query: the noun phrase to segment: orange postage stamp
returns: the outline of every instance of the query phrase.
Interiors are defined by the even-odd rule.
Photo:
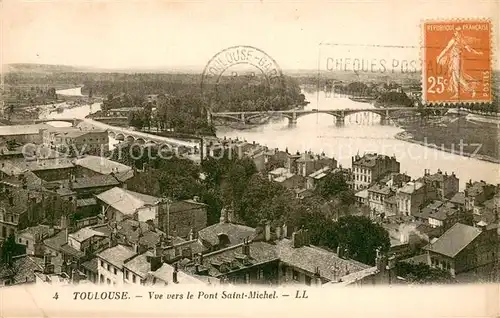
[[[492,28],[491,21],[485,20],[454,20],[450,21],[441,21],[423,22],[423,78],[422,82],[424,101],[428,103],[435,103],[482,102],[487,103],[492,101],[492,42]]]

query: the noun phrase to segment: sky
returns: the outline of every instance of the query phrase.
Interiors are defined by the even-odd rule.
[[[250,45],[259,48],[275,59],[282,69],[314,69],[318,67],[318,56],[340,55],[347,54],[332,46],[326,47],[320,43],[332,43],[382,45],[419,46],[421,38],[420,24],[422,19],[483,17],[493,19],[498,37],[498,17],[500,10],[500,0],[454,0],[422,1],[416,0],[344,1],[302,1],[298,2],[240,1],[190,1],[184,2],[162,1],[50,1],[6,1],[2,2],[1,56],[3,64],[14,63],[57,64],[103,68],[166,68],[181,69],[187,67],[202,68],[213,55],[226,48],[237,45]],[[418,49],[392,50],[385,51],[399,58],[418,59]],[[367,49],[365,53],[369,55],[371,51]]]

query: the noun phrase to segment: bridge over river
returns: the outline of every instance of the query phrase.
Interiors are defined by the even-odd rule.
[[[346,116],[351,115],[356,113],[369,112],[379,115],[381,119],[382,124],[386,123],[390,118],[395,118],[395,114],[402,113],[406,111],[417,113],[425,111],[431,114],[443,116],[447,113],[448,108],[436,107],[427,107],[423,108],[413,107],[395,107],[391,108],[380,108],[332,109],[328,110],[322,109],[302,110],[298,109],[274,111],[253,111],[231,112],[212,112],[207,114],[208,121],[212,122],[213,118],[224,118],[242,122],[245,123],[252,119],[264,116],[268,116],[275,117],[279,116],[288,118],[289,122],[289,125],[296,125],[298,118],[312,114],[327,114],[333,116],[337,124],[343,124]]]
[[[166,144],[175,147],[184,147],[192,149],[199,148],[200,144],[199,142],[182,140],[160,136],[133,130],[128,128],[114,126],[89,118],[50,118],[46,119],[39,119],[35,120],[35,123],[42,123],[55,121],[59,121],[71,123],[74,127],[83,122],[98,129],[107,130],[110,136],[118,140],[123,140],[129,142],[135,142],[139,144],[153,143],[156,144]]]

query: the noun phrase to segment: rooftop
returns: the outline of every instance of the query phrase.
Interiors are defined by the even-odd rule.
[[[66,232],[67,231],[63,230],[54,235],[54,236],[48,238],[44,240],[44,245],[55,250],[59,251],[61,248],[61,246],[67,243],[67,239]]]
[[[117,187],[111,189],[97,195],[96,197],[107,204],[111,206],[115,209],[126,215],[130,215],[134,213],[138,209],[147,205],[156,205],[160,199],[159,198],[140,193],[127,190]]]
[[[166,263],[164,263],[160,268],[153,272],[150,272],[150,275],[157,279],[161,280],[163,282],[168,284],[173,282],[173,277],[174,267]],[[177,277],[178,283],[187,284],[198,284],[203,283],[203,281],[185,273],[182,271],[178,271]]]
[[[117,232],[126,239],[129,243],[136,243],[140,245],[145,246],[149,248],[154,248],[157,243],[160,242],[161,236],[166,234],[158,229],[152,227],[147,223],[134,220],[130,219],[126,219],[121,222],[117,224]]]
[[[82,158],[75,160],[75,164],[77,165],[102,174],[111,174],[112,172],[117,173],[122,173],[133,169],[130,167],[122,164],[108,159],[103,157],[95,156],[87,156]]]
[[[318,179],[320,179],[327,175],[327,174],[331,169],[330,167],[326,166],[310,174],[308,177]]]
[[[97,175],[97,176],[77,178],[71,183],[71,188],[74,189],[95,188],[95,187],[118,186],[121,184],[114,176],[110,175]]]
[[[373,167],[376,165],[377,161],[384,160],[394,159],[395,161],[395,158],[375,153],[368,153],[361,157],[357,155],[355,159],[354,157],[353,160],[352,165],[356,165],[371,168],[369,167]]]
[[[5,136],[28,135],[32,135],[39,134],[41,129],[46,129],[52,126],[45,124],[34,124],[32,125],[18,125],[0,126],[0,136]]]
[[[69,236],[73,238],[79,242],[82,242],[94,236],[99,236],[104,237],[108,236],[101,232],[97,231],[90,227],[84,227],[73,233],[69,234]]]
[[[280,260],[292,266],[299,268],[312,274],[315,274],[317,267],[321,276],[331,281],[337,280],[341,277],[349,274],[355,272],[370,268],[370,266],[361,263],[350,259],[343,259],[337,256],[337,254],[315,246],[303,246],[298,248],[294,248],[291,240],[283,239],[278,242],[277,244]]]
[[[235,245],[243,243],[244,239],[249,237],[253,237],[256,232],[255,229],[247,226],[231,223],[217,223],[200,230],[198,234],[199,239],[203,242],[208,242],[212,246],[218,245],[219,241],[218,234],[226,234],[229,239],[230,245]]]
[[[424,247],[424,249],[450,257],[455,257],[461,251],[466,247],[480,235],[481,230],[477,228],[459,223],[456,223],[434,242]]]
[[[97,256],[102,259],[115,266],[119,268],[123,266],[125,260],[130,258],[135,255],[135,252],[130,248],[120,244],[113,247],[104,250],[100,252]]]
[[[380,194],[387,195],[391,193],[391,188],[386,185],[374,184],[368,190],[368,192],[374,192]]]
[[[40,237],[44,237],[48,235],[51,231],[50,226],[46,225],[36,225],[38,226],[29,227],[19,232],[18,231],[18,235],[23,235],[28,234],[32,236],[33,237],[37,237],[35,236],[40,235]]]
[[[0,264],[0,278],[8,278],[10,277],[13,281],[13,285],[17,284],[26,283],[30,283],[35,282],[35,271],[43,270],[44,260],[43,258],[25,255],[13,257],[12,268],[6,264]]]
[[[450,202],[461,205],[464,205],[465,203],[465,193],[463,192],[458,192],[453,195],[453,196],[450,200]]]
[[[137,255],[127,261],[123,266],[138,275],[142,278],[145,278],[147,273],[151,270],[151,266],[150,262],[148,262],[148,256],[152,258],[153,254],[151,251],[147,251],[147,252],[140,254]]]
[[[424,186],[424,184],[420,182],[407,182],[403,187],[399,189],[399,193],[400,192],[408,194],[412,194],[416,191],[420,189]]]

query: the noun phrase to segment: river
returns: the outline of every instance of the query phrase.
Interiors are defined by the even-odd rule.
[[[389,155],[395,155],[401,164],[401,171],[406,173],[415,178],[423,175],[424,169],[430,169],[432,173],[440,169],[449,173],[455,172],[460,179],[460,186],[462,190],[468,180],[482,180],[495,184],[500,183],[499,165],[471,158],[465,157],[403,141],[394,138],[395,134],[403,130],[393,125],[380,125],[380,119],[378,115],[370,113],[358,113],[346,117],[344,126],[340,127],[336,126],[333,116],[325,114],[312,114],[299,118],[296,127],[290,128],[286,119],[247,130],[238,130],[226,128],[217,129],[217,136],[221,137],[245,139],[250,142],[254,141],[270,147],[286,148],[291,152],[300,151],[312,151],[318,153],[324,152],[328,155],[333,156],[343,167],[351,167],[351,157],[359,153],[372,152]],[[374,108],[371,104],[352,101],[346,97],[330,96],[321,91],[313,93],[302,91],[309,103],[305,109]],[[62,113],[52,112],[46,117],[55,119],[72,117],[83,118],[90,113],[100,109],[101,103],[87,105],[66,109]],[[80,87],[75,89],[57,90],[58,94],[73,96],[82,96]],[[53,125],[62,126],[70,124],[62,122],[52,122]],[[114,146],[118,142],[110,137],[110,145]]]
[[[369,152],[373,152],[389,155],[395,155],[401,164],[401,171],[406,173],[415,178],[423,175],[425,169],[430,169],[432,173],[440,169],[449,173],[454,172],[460,179],[460,186],[462,190],[468,180],[482,180],[495,184],[500,183],[499,165],[492,163],[465,157],[399,140],[394,137],[401,129],[393,125],[380,125],[380,117],[372,113],[358,113],[346,117],[344,126],[340,127],[336,126],[334,118],[326,114],[311,114],[299,118],[296,127],[288,127],[288,120],[286,119],[248,130],[218,129],[217,136],[221,137],[245,139],[250,142],[254,141],[268,146],[272,148],[277,147],[284,150],[287,146],[290,152],[302,151],[324,152],[328,155],[333,156],[343,167],[351,167],[352,156]],[[309,109],[374,108],[372,104],[352,101],[346,97],[330,96],[321,91],[313,93],[302,91],[309,103],[305,109]]]

